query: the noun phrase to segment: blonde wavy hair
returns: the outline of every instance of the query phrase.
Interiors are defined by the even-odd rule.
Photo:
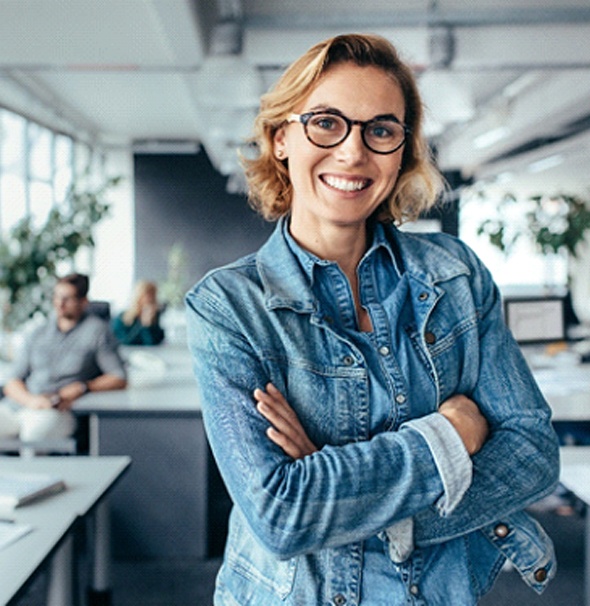
[[[394,46],[384,38],[376,35],[348,34],[337,36],[315,45],[289,66],[274,87],[261,98],[260,110],[254,124],[254,135],[249,144],[257,149],[257,158],[241,158],[249,188],[249,202],[266,220],[276,220],[290,211],[292,200],[292,185],[289,177],[288,160],[279,160],[274,156],[274,135],[300,102],[309,95],[320,78],[334,65],[350,62],[360,66],[373,66],[381,69],[398,83],[405,100],[405,123],[409,130],[409,135],[404,145],[401,170],[394,188],[377,210],[377,218],[384,222],[395,221],[399,224],[417,218],[420,214],[434,206],[444,188],[444,180],[434,164],[429,147],[422,133],[423,106],[412,71],[400,58]]]

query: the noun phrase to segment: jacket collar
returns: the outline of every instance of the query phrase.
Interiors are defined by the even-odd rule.
[[[433,286],[438,283],[447,281],[461,275],[468,275],[472,272],[462,258],[450,251],[448,244],[452,244],[455,240],[447,234],[432,234],[428,235],[401,231],[392,225],[385,229],[396,243],[402,258],[404,266],[409,276],[429,286]]]
[[[266,303],[269,309],[280,307],[288,307],[297,311],[312,312],[316,309],[317,304],[310,287],[310,280],[297,258],[293,253],[286,239],[284,232],[287,228],[288,219],[284,216],[279,221],[271,236],[259,250],[256,256],[257,268],[264,287]]]
[[[304,269],[288,243],[285,235],[288,219],[283,217],[269,238],[256,255],[257,268],[264,287],[267,308],[287,307],[299,312],[314,312],[317,308],[317,302],[312,292],[310,272]],[[400,273],[406,272],[410,277],[432,287],[439,282],[448,280],[462,274],[470,274],[469,268],[463,261],[436,241],[425,236],[401,231],[392,225],[384,225],[383,229],[392,258],[398,259],[398,268]]]

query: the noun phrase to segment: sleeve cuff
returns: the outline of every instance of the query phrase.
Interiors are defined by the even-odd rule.
[[[409,421],[403,424],[403,428],[410,428],[420,433],[427,443],[442,481],[444,491],[442,496],[436,501],[435,506],[442,517],[449,515],[457,506],[472,482],[473,468],[471,459],[459,435],[448,420],[442,414],[434,413],[423,417]]]

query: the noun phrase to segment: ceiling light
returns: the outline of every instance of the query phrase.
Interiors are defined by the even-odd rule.
[[[561,154],[556,154],[541,159],[531,163],[527,167],[527,171],[531,173],[536,173],[544,171],[562,164],[566,158]]]
[[[526,72],[505,87],[502,94],[508,98],[514,98],[523,93],[527,89],[536,84],[539,79],[539,73],[535,72]]]
[[[489,147],[508,137],[512,131],[506,126],[499,126],[483,133],[480,135],[474,138],[473,144],[476,149],[484,149]]]

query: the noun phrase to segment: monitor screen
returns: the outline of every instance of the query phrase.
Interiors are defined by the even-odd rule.
[[[565,340],[565,332],[564,299],[560,297],[528,298],[508,298],[504,300],[504,310],[506,323],[519,343],[542,343]]]

